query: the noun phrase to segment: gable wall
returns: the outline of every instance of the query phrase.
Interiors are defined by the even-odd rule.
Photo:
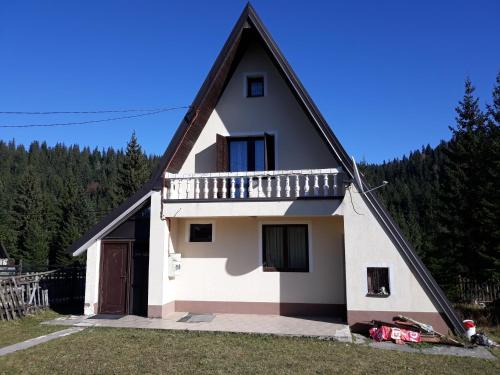
[[[370,320],[375,319],[391,320],[394,315],[402,314],[433,325],[435,329],[446,332],[448,328],[437,309],[399,253],[397,249],[371,212],[353,185],[351,185],[343,202],[345,247],[347,301],[348,319],[352,321]],[[367,267],[390,267],[390,297],[367,297]]]
[[[215,142],[217,133],[227,136],[232,135],[260,135],[267,132],[275,135],[276,151],[276,169],[295,169],[330,168],[338,165],[332,154],[300,106],[287,85],[261,46],[257,44],[252,44],[248,48],[235,71],[211,116],[179,172],[184,173],[216,172],[216,153]],[[267,88],[267,95],[259,98],[246,98],[244,94],[245,73],[265,73]]]

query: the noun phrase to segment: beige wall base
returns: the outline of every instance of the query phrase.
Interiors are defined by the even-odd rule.
[[[355,332],[357,324],[369,322],[372,320],[379,320],[388,322],[392,322],[393,317],[400,315],[406,316],[423,323],[432,325],[433,329],[443,334],[447,334],[449,330],[449,327],[443,314],[435,312],[419,312],[397,311],[360,311],[358,310],[354,311],[347,311],[347,319],[348,323],[353,329]]]
[[[169,313],[175,312],[175,301],[172,301],[162,306],[160,305],[148,305],[148,309],[147,316],[150,318],[162,318],[166,317]]]

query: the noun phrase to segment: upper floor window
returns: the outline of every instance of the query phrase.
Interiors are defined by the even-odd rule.
[[[261,171],[265,170],[265,148],[264,146],[265,142],[264,137],[251,137],[241,138],[228,138],[229,156],[229,172],[248,171]]]
[[[274,135],[265,133],[261,136],[250,136],[246,137],[242,136],[227,137],[217,134],[216,140],[217,164],[217,171],[222,172],[228,171],[233,172],[275,170],[275,148]]]
[[[246,93],[247,97],[260,97],[264,96],[265,91],[264,88],[264,76],[247,76],[246,79],[247,80],[246,85],[247,91]]]

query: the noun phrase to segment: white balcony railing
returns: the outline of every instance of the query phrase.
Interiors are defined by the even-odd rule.
[[[294,170],[243,172],[229,172],[182,174],[165,173],[165,181],[162,195],[164,200],[198,200],[211,201],[248,199],[289,200],[300,198],[335,198],[344,196],[344,188],[343,175],[337,167],[328,169]]]

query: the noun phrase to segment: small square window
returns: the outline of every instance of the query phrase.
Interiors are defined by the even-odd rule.
[[[367,267],[367,276],[368,296],[378,296],[382,297],[390,295],[389,270],[389,268],[383,267]]]
[[[256,77],[247,77],[247,97],[260,97],[264,96],[264,77],[260,76]]]
[[[212,242],[212,224],[190,224],[189,227],[189,242]]]

